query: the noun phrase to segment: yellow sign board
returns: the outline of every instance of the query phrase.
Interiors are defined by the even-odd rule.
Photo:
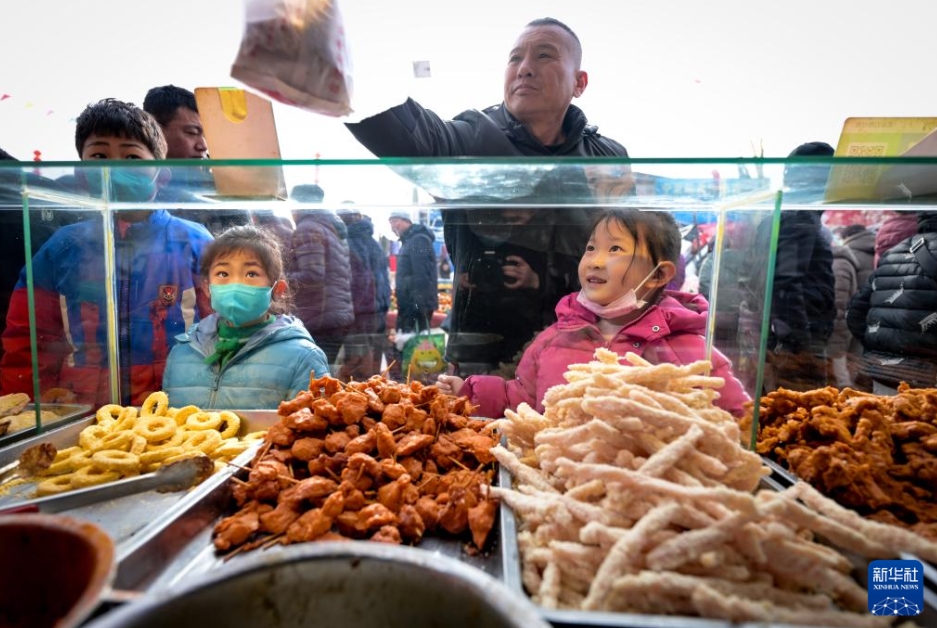
[[[937,142],[933,142],[937,128],[937,117],[914,118],[854,117],[846,120],[833,157],[890,157],[919,155],[920,150],[913,149],[927,137],[924,147],[935,143],[932,155],[937,155]],[[894,168],[881,164],[869,165],[843,164],[832,167],[826,190],[825,201],[830,202],[845,200],[878,200],[886,198],[897,198],[904,193],[900,188],[890,189],[891,181],[882,181],[883,175]]]

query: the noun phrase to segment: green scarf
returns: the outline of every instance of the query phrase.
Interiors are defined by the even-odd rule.
[[[228,325],[219,319],[217,330],[218,338],[215,348],[215,353],[205,358],[204,362],[210,365],[220,361],[221,369],[232,359],[255,332],[276,320],[274,315],[269,315],[264,322],[249,326],[237,327]]]

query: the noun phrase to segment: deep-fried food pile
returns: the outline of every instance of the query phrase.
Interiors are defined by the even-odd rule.
[[[831,387],[805,392],[780,389],[761,397],[757,451],[778,462],[837,502],[875,520],[906,527],[937,542],[937,389],[913,389],[902,383],[896,396],[878,396],[847,389],[841,391]]]
[[[882,626],[891,620],[867,614],[867,591],[851,578],[852,563],[830,545],[868,557],[885,558],[907,550],[928,561],[937,559],[937,546],[906,530],[867,520],[839,506],[802,482],[789,490],[752,492],[765,472],[759,455],[739,445],[740,429],[731,416],[713,405],[719,378],[708,377],[709,362],[653,366],[630,353],[624,357],[632,366],[619,364],[618,355],[600,348],[593,363],[570,366],[565,383],[548,390],[542,415],[524,405],[498,422],[510,446],[495,449],[497,459],[514,474],[515,489],[491,488],[518,515],[523,584],[536,602],[549,608],[703,616],[731,620],[835,626]]]
[[[34,427],[36,423],[35,410],[25,409],[31,399],[24,393],[13,393],[6,395],[0,396],[0,436],[9,433],[13,433]],[[50,388],[42,394],[41,403],[46,404],[73,403],[76,396],[70,391],[59,388]],[[48,409],[40,409],[40,419],[44,425],[64,418],[58,413]]]
[[[254,459],[247,481],[239,481],[232,491],[240,510],[216,525],[214,543],[219,552],[240,546],[249,549],[270,543],[292,543],[317,540],[362,539],[392,543],[418,543],[425,533],[458,535],[470,529],[475,548],[482,549],[493,525],[498,502],[482,494],[482,486],[490,485],[494,459],[490,451],[496,439],[490,433],[490,421],[468,418],[473,408],[467,399],[441,394],[435,386],[425,386],[416,380],[408,385],[390,382],[380,376],[346,384],[328,376],[310,381],[310,389],[279,405],[280,422],[268,430],[264,446]]]
[[[148,396],[141,408],[112,404],[101,407],[96,413],[95,422],[80,431],[78,445],[57,451],[51,465],[36,471],[35,477],[28,479],[39,481],[36,490],[38,496],[56,494],[154,471],[163,465],[192,456],[208,456],[215,464],[216,471],[226,467],[227,463],[249,447],[251,443],[262,438],[263,432],[239,436],[241,418],[231,411],[205,412],[195,406],[169,408],[166,393],[156,392]]]

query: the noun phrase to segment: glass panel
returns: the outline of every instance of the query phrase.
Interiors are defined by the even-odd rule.
[[[251,224],[270,229],[280,245],[285,278],[292,294],[292,310],[327,355],[330,372],[347,381],[382,373],[431,382],[440,367],[466,375],[482,372],[513,376],[524,347],[556,318],[557,301],[579,290],[579,264],[595,218],[605,209],[667,212],[679,226],[679,254],[671,287],[709,299],[704,353],[720,364],[724,355],[747,396],[784,386],[807,390],[828,385],[853,385],[866,391],[904,381],[934,385],[930,300],[919,305],[918,341],[876,345],[885,324],[880,303],[847,320],[847,298],[863,288],[871,271],[866,265],[838,302],[833,268],[843,259],[842,246],[863,255],[881,232],[893,232],[905,243],[935,194],[935,159],[790,158],[733,160],[403,159],[348,161],[220,161],[0,163],[0,215],[4,224],[2,393],[27,393],[38,427],[44,402],[97,408],[108,402],[140,404],[148,393],[162,388],[166,358],[193,325],[212,311],[199,263],[204,246],[231,226]],[[426,235],[433,273],[414,286],[420,304],[395,300],[406,283],[401,264],[412,263],[391,225],[398,212]],[[412,339],[425,326],[439,337]],[[908,299],[899,286],[883,298]]]

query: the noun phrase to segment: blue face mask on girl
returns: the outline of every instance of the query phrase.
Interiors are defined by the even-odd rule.
[[[253,286],[236,283],[228,284],[214,284],[210,286],[212,308],[218,313],[220,317],[239,327],[251,322],[258,321],[266,314],[271,304],[273,287],[264,286]]]

